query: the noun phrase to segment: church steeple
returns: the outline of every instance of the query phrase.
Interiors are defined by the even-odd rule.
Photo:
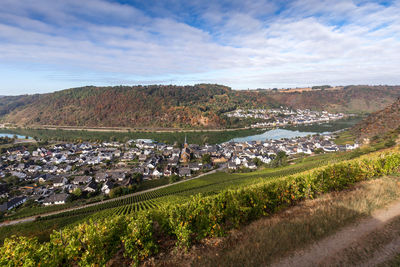
[[[189,147],[187,142],[187,138],[185,134],[184,147],[181,152],[181,157],[180,161],[184,163],[188,163],[190,161],[191,155],[191,151]]]

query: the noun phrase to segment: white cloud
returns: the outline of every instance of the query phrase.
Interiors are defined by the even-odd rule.
[[[59,79],[68,82],[63,73],[75,81],[82,77],[82,82],[91,83],[89,79],[98,79],[92,83],[108,80],[111,85],[114,78],[116,84],[122,81],[153,81],[171,83],[217,82],[230,85],[235,88],[286,86],[298,86],[322,83],[340,84],[357,83],[400,83],[400,7],[399,3],[386,7],[371,2],[362,4],[344,0],[332,2],[311,0],[290,2],[278,16],[273,14],[278,8],[278,3],[259,1],[242,1],[232,2],[226,7],[213,3],[206,7],[202,1],[193,3],[191,10],[197,15],[197,24],[190,25],[174,14],[173,10],[167,10],[158,17],[151,16],[131,6],[108,2],[104,0],[70,1],[32,0],[22,1],[4,0],[0,9],[0,64],[37,64],[57,66],[57,74],[52,76],[49,82]],[[80,70],[75,73],[70,72],[74,67]],[[162,12],[162,5],[154,8]],[[84,71],[98,75],[84,75]]]

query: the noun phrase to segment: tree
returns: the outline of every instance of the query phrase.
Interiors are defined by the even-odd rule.
[[[82,195],[82,190],[79,188],[77,188],[71,193],[78,198]]]
[[[174,183],[180,180],[180,177],[179,176],[174,174],[174,175],[169,176],[169,181],[170,185],[172,183]]]
[[[110,198],[114,198],[122,195],[123,193],[123,189],[120,185],[120,187],[116,187],[112,189],[111,189],[109,194]]]
[[[314,150],[315,155],[316,154],[320,154],[324,152],[325,151],[321,148],[318,148]]]
[[[132,174],[132,179],[138,184],[142,182],[143,178],[143,174],[141,173],[136,173]]]
[[[205,164],[211,164],[212,160],[211,162],[211,155],[209,154],[204,154],[202,157],[202,163]]]
[[[287,165],[287,154],[283,151],[279,151],[276,155],[272,162],[270,163],[271,167],[275,167],[274,168]]]
[[[254,165],[255,163],[258,168],[260,166],[264,163],[258,158],[254,158],[253,161]]]

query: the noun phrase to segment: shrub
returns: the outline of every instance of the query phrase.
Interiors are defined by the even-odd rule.
[[[96,222],[90,220],[75,227],[71,228],[67,228],[63,231],[53,233],[50,238],[51,249],[56,252],[59,262],[77,262],[80,266],[85,266],[97,264],[102,265],[112,258],[112,257],[121,246],[120,236],[126,231],[127,224],[124,217],[120,216],[112,219],[100,220]]]
[[[18,237],[14,236],[5,240],[3,245],[0,249],[0,266],[36,266],[38,262],[40,262],[42,257],[45,255],[43,249],[36,238]]]
[[[125,249],[124,255],[129,258],[133,260],[135,264],[138,264],[140,261],[157,252],[158,247],[153,237],[153,222],[148,212],[144,213],[140,213],[137,217],[133,217],[129,220],[126,233],[121,239]]]

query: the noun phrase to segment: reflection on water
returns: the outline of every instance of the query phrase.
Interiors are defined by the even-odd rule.
[[[272,129],[274,130],[269,130],[261,134],[244,137],[239,138],[235,138],[229,141],[237,142],[256,141],[264,141],[268,139],[271,140],[277,140],[283,138],[285,138],[304,137],[304,136],[316,134],[316,132],[304,132],[282,129]],[[325,134],[330,132],[322,132],[324,133],[319,133],[321,134]]]
[[[235,138],[229,141],[239,142],[254,141],[265,141],[266,139],[273,140],[277,140],[283,138],[287,138],[302,137],[319,133],[320,134],[328,134],[337,131],[345,129],[350,127],[362,120],[363,116],[352,116],[344,119],[321,124],[314,124],[304,125],[288,126],[281,128],[266,131],[262,134],[255,135],[244,137],[239,138]]]
[[[4,133],[0,133],[0,137],[6,137],[13,138],[15,135],[14,134]],[[26,139],[26,136],[16,135],[18,139]],[[32,139],[30,136],[28,139]]]

